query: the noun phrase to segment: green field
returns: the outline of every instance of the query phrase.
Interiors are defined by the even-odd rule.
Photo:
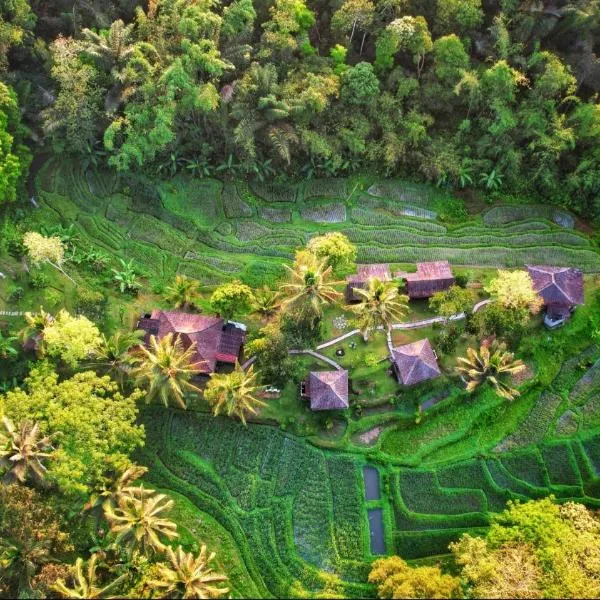
[[[186,548],[205,542],[216,547],[222,570],[230,575],[233,596],[300,597],[344,594],[353,598],[373,594],[365,582],[371,560],[367,509],[382,508],[386,551],[415,561],[445,554],[449,543],[467,531],[484,531],[492,512],[501,511],[508,499],[538,498],[553,493],[559,500],[576,499],[600,507],[600,349],[589,340],[590,320],[599,318],[595,301],[600,255],[589,236],[569,226],[567,213],[554,208],[505,204],[468,212],[461,200],[449,198],[437,188],[369,178],[306,181],[298,185],[256,184],[179,177],[153,187],[52,159],[45,164],[37,180],[38,209],[27,214],[30,227],[74,226],[76,253],[66,267],[78,283],[79,290],[50,270],[50,284],[37,289],[21,274],[0,282],[0,310],[23,310],[64,305],[75,310],[83,286],[106,294],[105,329],[131,325],[140,313],[164,303],[159,294],[178,272],[200,279],[206,293],[217,283],[238,278],[254,287],[264,283],[274,286],[282,274],[281,264],[314,234],[341,230],[357,245],[359,262],[386,261],[404,267],[418,260],[447,259],[473,282],[473,301],[484,297],[481,288],[499,266],[519,266],[531,262],[577,266],[586,272],[586,302],[564,329],[548,333],[536,318],[517,352],[532,370],[517,401],[506,403],[488,389],[469,397],[454,374],[455,355],[475,340],[463,332],[454,353],[439,353],[443,377],[402,391],[389,374],[384,336],[332,346],[322,352],[351,371],[353,391],[350,410],[333,414],[313,414],[298,396],[298,377],[247,428],[229,419],[210,417],[201,402],[187,412],[150,407],[143,414],[148,443],[137,459],[151,468],[147,478],[153,487],[172,493],[178,506],[175,514]],[[109,273],[95,274],[77,256],[92,249],[105,252],[114,268],[118,258],[133,259],[145,285],[137,298],[123,297],[115,290]],[[362,466],[376,466],[381,480],[381,499],[366,501]],[[394,332],[395,344],[427,337],[436,342],[440,327]],[[323,340],[344,333],[333,325],[335,317],[348,312],[338,308],[325,311]],[[407,319],[416,320],[432,315],[425,302],[415,302]],[[0,269],[10,274],[19,272],[19,261],[2,255]],[[320,365],[311,358],[298,357],[299,376]],[[23,299],[10,299],[16,282],[24,288]],[[415,421],[418,407],[429,400],[433,404]],[[260,325],[255,318],[248,319],[252,330]],[[346,351],[344,358],[335,357],[339,346]]]

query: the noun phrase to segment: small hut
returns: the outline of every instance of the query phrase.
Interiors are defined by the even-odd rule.
[[[455,283],[455,279],[448,261],[436,261],[432,262],[427,262],[417,263],[417,271],[413,273],[399,272],[394,275],[406,281],[406,291],[410,299],[427,298],[438,292],[446,290]]]
[[[345,293],[346,303],[354,303],[362,301],[360,295],[355,294],[354,290],[358,288],[362,289],[366,288],[370,279],[376,278],[382,281],[391,281],[392,277],[389,264],[369,264],[365,265],[358,265],[356,274],[348,276],[346,279],[347,283]]]
[[[172,311],[154,310],[151,314],[143,316],[137,324],[137,328],[146,332],[145,343],[147,344],[151,335],[161,338],[171,332],[179,338],[184,347],[188,348],[195,344],[192,362],[196,363],[198,368],[202,374],[208,375],[215,372],[218,364],[235,364],[241,356],[246,336],[246,330],[244,325],[238,323],[226,322],[221,318],[178,311]]]
[[[413,343],[400,346],[393,348],[392,357],[392,366],[397,379],[402,384],[408,386],[416,384],[437,377],[441,374],[437,361],[437,357],[428,339],[424,339]]]
[[[329,371],[311,372],[307,378],[301,385],[301,395],[310,400],[310,406],[312,411],[347,409],[349,405],[348,400],[348,371],[344,370],[338,370],[334,371]]]

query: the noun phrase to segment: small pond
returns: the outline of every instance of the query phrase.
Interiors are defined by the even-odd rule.
[[[380,492],[379,473],[377,469],[368,465],[363,468],[363,472],[365,487],[365,496],[366,500],[376,500],[380,499]]]
[[[385,554],[385,545],[383,529],[383,514],[381,508],[368,509],[368,516],[370,532],[370,548],[372,554]]]

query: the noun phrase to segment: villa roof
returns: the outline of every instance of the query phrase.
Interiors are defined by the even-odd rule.
[[[365,283],[372,278],[377,278],[383,281],[389,281],[392,279],[389,264],[361,264],[357,266],[357,273],[347,277],[347,281],[350,283]]]
[[[583,277],[582,273],[579,269],[564,267],[556,267],[540,265],[527,265],[528,271],[532,279],[534,288],[540,295],[543,299],[545,304],[572,305],[583,304],[584,299],[583,288]]]
[[[423,262],[417,263],[417,271],[413,273],[407,273],[401,272],[396,274],[409,282],[422,281],[429,281],[445,279],[453,279],[452,271],[448,261],[434,261],[432,262]]]
[[[311,410],[322,410],[343,409],[348,408],[348,371],[344,370],[337,370],[335,371],[328,371],[310,372],[305,387],[306,395],[310,400]]]
[[[424,339],[410,344],[399,346],[393,349],[393,359],[396,369],[401,381],[405,385],[413,385],[420,382],[437,377],[441,374],[434,351],[428,339]]]
[[[231,323],[226,323],[221,318],[178,311],[172,311],[154,310],[149,318],[142,318],[138,323],[138,328],[147,332],[146,343],[150,335],[156,335],[159,339],[170,333],[177,334],[186,349],[195,343],[195,351],[193,359],[201,373],[210,373],[214,372],[217,362],[233,363],[237,361],[242,346],[245,340],[245,331]]]

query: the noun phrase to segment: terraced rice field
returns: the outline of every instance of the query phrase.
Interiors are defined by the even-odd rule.
[[[177,272],[195,277],[208,285],[237,277],[254,284],[258,275],[275,278],[280,272],[280,260],[291,258],[295,250],[312,236],[333,229],[343,232],[358,246],[358,262],[384,261],[401,264],[424,260],[448,259],[453,265],[514,266],[539,262],[576,266],[587,272],[600,272],[600,256],[587,237],[571,228],[573,219],[563,211],[549,207],[507,205],[491,208],[456,227],[440,221],[438,207],[445,197],[435,188],[396,181],[376,182],[363,191],[359,180],[315,180],[296,185],[228,183],[179,177],[148,192],[148,187],[119,181],[115,176],[91,171],[83,172],[78,166],[54,159],[44,166],[37,184],[44,220],[76,223],[83,237],[113,254],[133,259],[154,278],[170,279]]]

